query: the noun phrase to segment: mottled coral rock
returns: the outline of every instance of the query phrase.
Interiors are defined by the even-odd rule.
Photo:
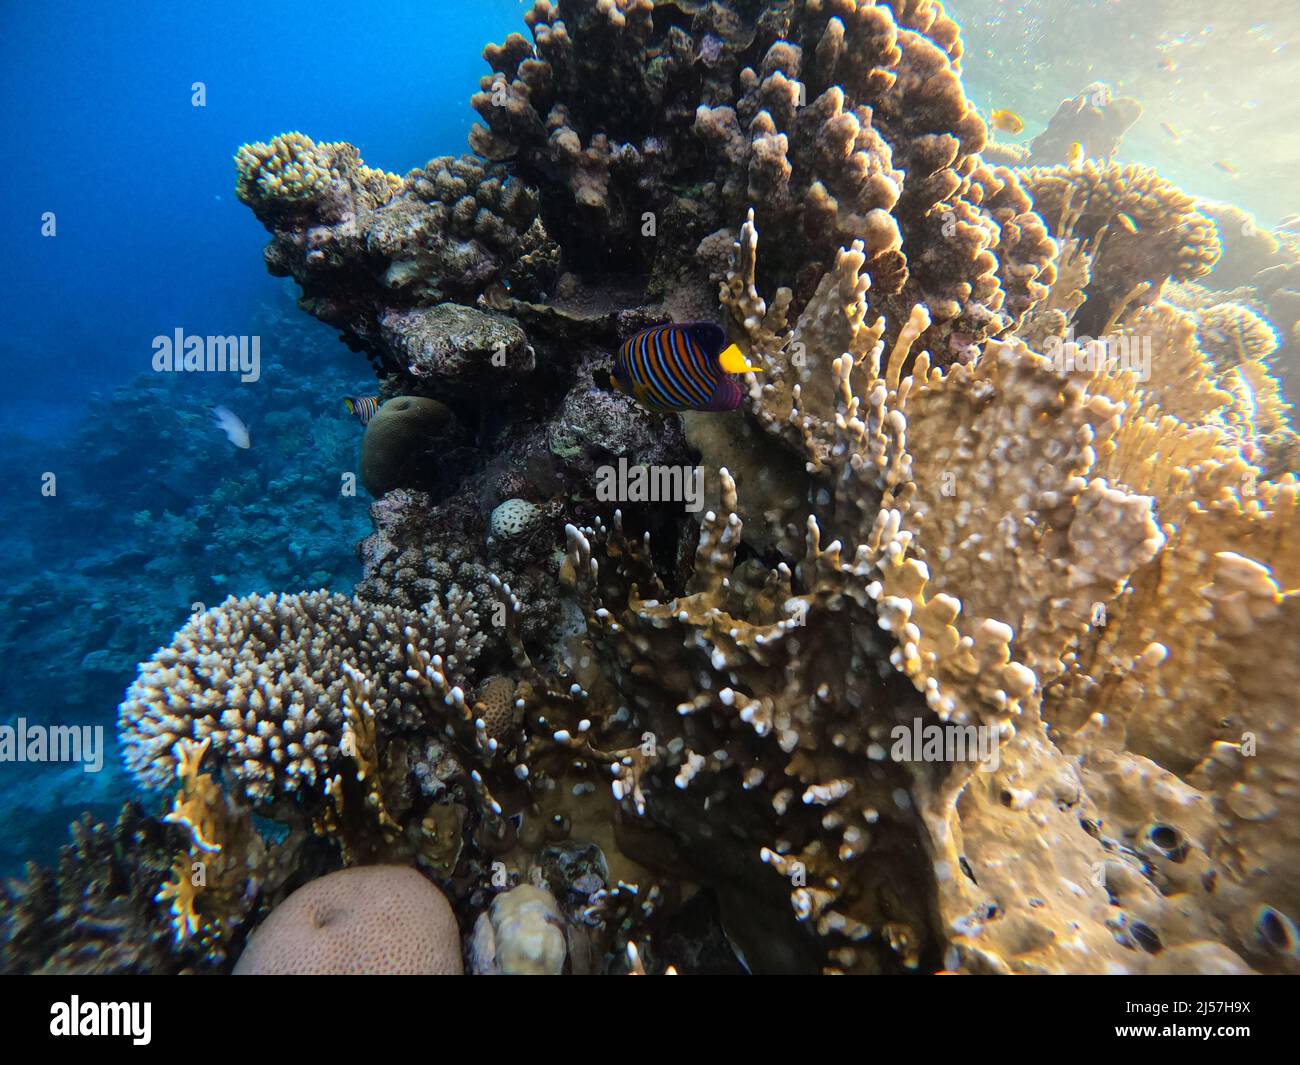
[[[510,318],[446,302],[432,307],[386,312],[379,321],[385,345],[403,359],[407,371],[417,378],[453,381],[500,382],[531,372],[534,367],[534,354],[521,327]]]
[[[564,919],[551,892],[530,884],[522,884],[495,897],[489,910],[480,915],[474,929],[471,945],[472,971],[477,975],[560,975],[567,957]]]
[[[384,316],[457,299],[471,301],[493,284],[509,286],[523,296],[536,297],[553,283],[558,253],[538,218],[535,192],[503,170],[472,157],[440,157],[402,178],[365,167],[353,145],[318,145],[300,134],[286,134],[265,144],[244,145],[235,160],[239,174],[237,192],[272,234],[264,256],[270,273],[292,277],[302,287],[301,307],[340,331],[345,341],[391,367],[406,367],[404,352],[390,349],[380,321]]]

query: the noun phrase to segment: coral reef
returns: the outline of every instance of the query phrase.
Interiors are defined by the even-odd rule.
[[[268,270],[277,276],[292,276],[302,289],[300,307],[341,331],[343,340],[400,370],[406,366],[400,342],[423,321],[411,325],[403,312],[481,293],[491,284],[509,285],[524,294],[540,292],[554,272],[555,250],[536,214],[536,193],[501,168],[470,157],[436,159],[402,178],[364,166],[356,149],[348,144],[317,145],[302,134],[284,134],[267,143],[244,145],[236,155],[237,193],[273,235],[264,253]]]
[[[23,880],[9,880],[0,890],[0,966],[6,973],[127,973],[146,974],[220,971],[224,958],[193,946],[178,953],[173,927],[154,899],[171,871],[178,831],[150,816],[136,803],[126,804],[112,824],[97,823],[87,815],[71,825],[72,842],[64,847],[55,869],[43,869],[31,863]]]
[[[1133,108],[1108,96],[1066,102],[1038,150],[1087,134],[1093,159],[1014,172],[982,158],[988,132],[963,92],[958,28],[937,3],[538,0],[522,34],[488,49],[470,158],[438,160],[400,180],[363,168],[354,150],[293,135],[240,150],[240,193],[273,234],[266,262],[303,286],[303,306],[372,356],[386,410],[402,395],[440,404],[455,428],[438,452],[455,473],[430,485],[378,484],[356,597],[323,592],[234,598],[195,615],[140,671],[119,715],[128,768],[146,788],[179,787],[170,817],[133,830],[146,883],[96,894],[85,871],[34,872],[0,931],[18,968],[71,968],[99,938],[60,908],[84,894],[133,922],[110,966],[226,969],[250,932],[240,971],[399,966],[493,973],[831,972],[1108,973],[1297,971],[1300,735],[1289,703],[1300,679],[1300,483],[1286,462],[1294,435],[1266,339],[1294,286],[1292,245],[1225,238],[1223,221],[1148,169],[1109,161]],[[621,337],[685,314],[721,317],[752,363],[741,410],[722,416],[653,414],[600,387]],[[401,876],[439,916],[424,938],[312,918],[333,885]],[[702,504],[599,490],[610,472],[643,463],[701,472]],[[1225,247],[1233,290],[1204,289]],[[212,865],[204,890],[181,874],[196,861]],[[275,820],[282,840],[254,831],[253,813]],[[398,890],[390,883],[360,898],[374,907]]]
[[[113,739],[114,709],[141,662],[199,605],[272,587],[350,587],[362,573],[352,545],[369,530],[365,497],[346,494],[344,476],[355,469],[360,429],[338,409],[337,397],[356,390],[356,368],[323,329],[297,311],[289,294],[256,307],[248,328],[261,338],[261,379],[253,386],[214,374],[146,375],[91,399],[83,424],[62,440],[10,442],[5,480],[13,521],[0,555],[4,608],[0,613],[0,673],[12,713],[28,707],[27,717],[105,727],[103,771],[85,774],[81,768],[8,764],[0,789],[12,822],[0,842],[0,875],[19,875],[25,859],[55,862],[69,821],[87,809],[111,826],[130,788]],[[213,424],[209,406],[219,403],[236,410],[255,432],[254,446],[237,454]],[[45,470],[57,474],[57,496],[47,498],[32,490]]]

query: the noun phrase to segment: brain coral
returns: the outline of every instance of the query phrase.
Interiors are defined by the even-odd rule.
[[[414,396],[397,396],[384,403],[367,425],[363,438],[360,459],[361,479],[367,491],[376,498],[395,488],[420,486],[432,477],[428,467],[437,465],[432,452],[436,437],[451,419],[451,412],[445,404],[433,399]]]
[[[293,893],[256,929],[233,971],[237,975],[460,975],[463,971],[458,927],[454,913],[440,890],[412,868],[380,865],[344,869],[314,880]]]

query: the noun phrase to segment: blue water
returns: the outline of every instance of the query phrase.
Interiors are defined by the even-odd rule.
[[[354,544],[369,531],[366,496],[341,497],[338,471],[353,467],[360,429],[341,411],[340,396],[374,390],[366,362],[340,345],[331,331],[295,309],[293,285],[267,275],[260,255],[267,233],[234,195],[233,154],[240,144],[297,128],[320,140],[350,140],[369,163],[401,174],[436,155],[461,153],[474,116],[467,101],[483,71],[482,45],[523,27],[518,0],[474,0],[471,19],[464,3],[397,0],[371,7],[331,2],[113,5],[55,0],[44,4],[0,4],[0,134],[8,164],[0,169],[0,370],[5,386],[4,467],[0,477],[0,724],[18,719],[103,726],[107,751],[102,772],[0,765],[0,876],[18,872],[20,857],[48,861],[66,838],[65,824],[84,807],[105,816],[129,793],[115,748],[115,709],[137,666],[182,624],[193,605],[264,590],[328,587],[349,592],[359,573]],[[152,374],[153,338],[178,329],[197,335],[260,335],[263,377],[253,385],[213,376]],[[211,422],[212,404],[227,404],[249,424],[253,447],[237,451]],[[195,82],[204,83],[205,107],[192,104]],[[56,493],[42,496],[43,477],[52,472]],[[52,211],[54,236],[41,234]]]

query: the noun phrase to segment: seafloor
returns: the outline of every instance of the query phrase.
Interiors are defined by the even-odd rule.
[[[354,597],[346,575],[314,566],[320,540],[346,528],[232,531],[267,557],[265,594],[203,605],[140,670],[118,713],[126,770],[142,793],[116,817],[80,820],[60,858],[4,888],[0,968],[21,972],[203,972],[327,970],[339,942],[376,969],[454,972],[1248,973],[1300,970],[1300,724],[1300,493],[1287,381],[1300,349],[1300,237],[1186,193],[1147,167],[1114,161],[1141,105],[1100,85],[1082,86],[1030,143],[1000,143],[964,91],[959,26],[929,0],[537,0],[523,32],[487,48],[469,153],[399,175],[367,167],[355,147],[290,132],[238,149],[237,194],[271,234],[264,261],[372,370],[381,407],[366,427],[355,469],[374,501]],[[718,320],[755,366],[737,412],[654,412],[607,384],[621,341],[654,324]],[[314,940],[301,888],[331,900],[361,880],[346,868],[369,867],[362,904],[428,915],[424,937],[359,918],[336,943]],[[229,508],[312,481],[310,464],[353,443],[285,423],[296,459],[277,482],[251,473],[222,496]],[[214,513],[165,511],[167,535],[187,544]],[[60,610],[67,583],[33,577],[32,610]],[[145,497],[129,520],[161,520]],[[96,560],[109,579],[132,560]],[[97,457],[111,478],[114,437]]]

